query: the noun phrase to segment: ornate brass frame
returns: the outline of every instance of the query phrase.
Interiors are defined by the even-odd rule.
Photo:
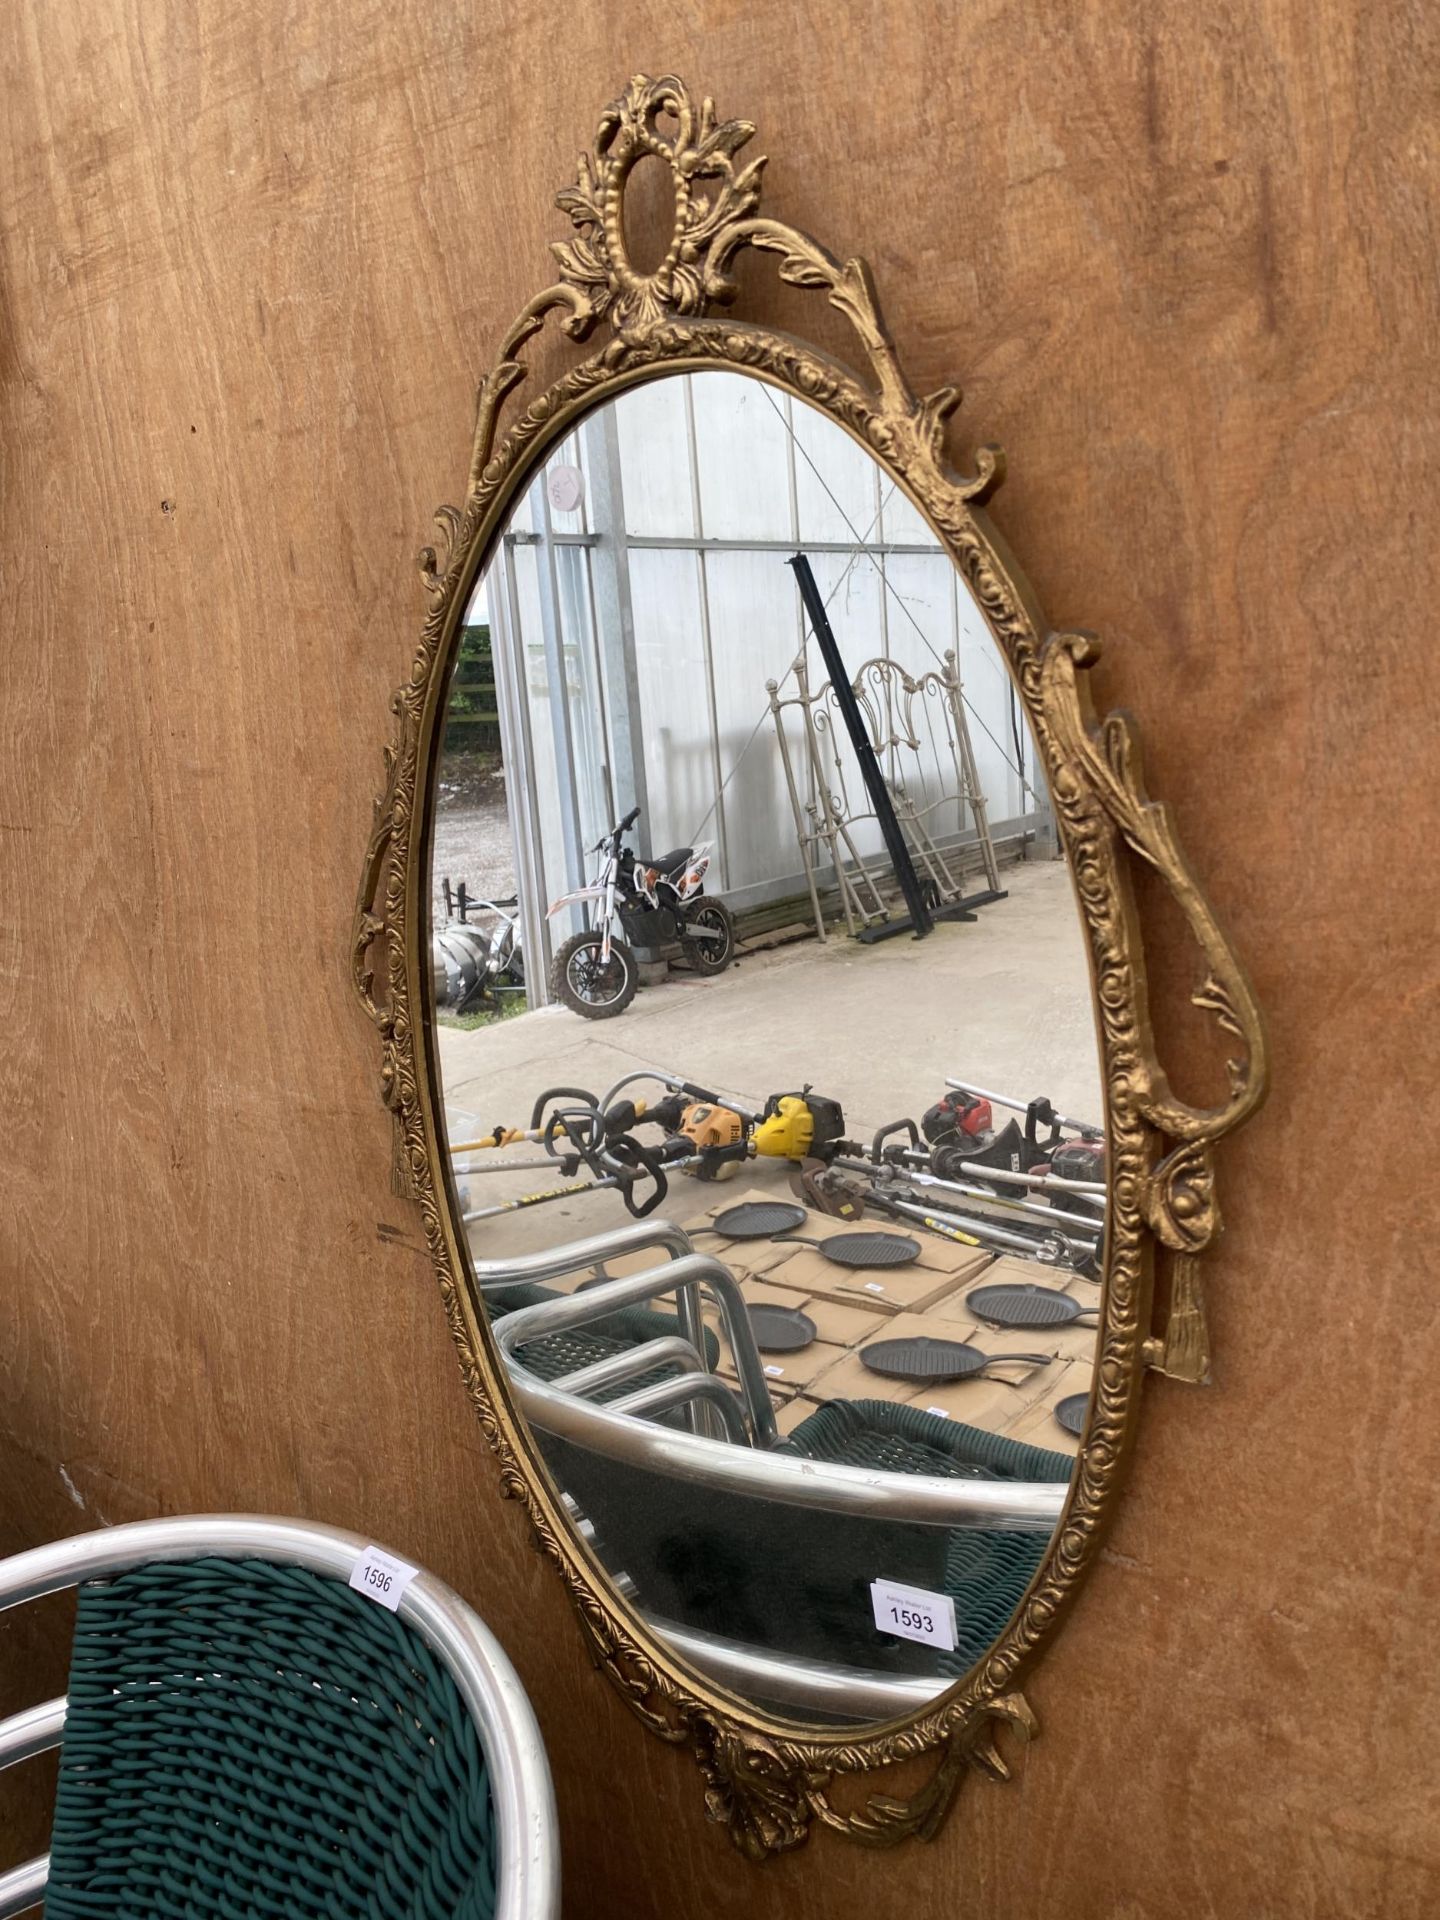
[[[464,505],[436,512],[442,542],[419,561],[430,606],[409,677],[391,701],[398,725],[360,881],[351,952],[355,986],[382,1040],[381,1093],[396,1128],[396,1188],[417,1200],[466,1387],[500,1467],[502,1493],[524,1501],[540,1547],[563,1577],[600,1665],[647,1727],[692,1749],[704,1775],[707,1810],[754,1859],[802,1843],[813,1819],[872,1846],[935,1833],[966,1770],[1007,1777],[998,1729],[1029,1739],[1038,1723],[1020,1687],[1094,1557],[1133,1441],[1143,1370],[1194,1383],[1208,1379],[1209,1353],[1197,1259],[1219,1231],[1211,1148],[1258,1107],[1266,1086],[1264,1030],[1249,984],[1183,857],[1166,807],[1146,796],[1134,723],[1122,712],[1096,719],[1083,670],[1099,656],[1088,634],[1052,631],[983,506],[1004,477],[1000,450],[984,446],[966,477],[946,466],[944,425],[961,397],[950,386],[919,400],[907,385],[863,260],[838,260],[808,236],[758,213],[763,159],[736,164],[754,127],[722,120],[677,79],[636,77],[600,117],[594,152],[558,199],[577,236],[552,247],[560,277],[524,307],[483,381]],[[423,805],[433,774],[450,661],[471,587],[523,480],[581,415],[641,379],[718,365],[744,370],[825,410],[885,466],[937,529],[982,608],[1012,670],[1047,768],[1090,944],[1110,1124],[1112,1206],[1094,1399],[1066,1511],[1036,1578],[1003,1636],[980,1665],[919,1715],[859,1733],[812,1730],[772,1719],[699,1679],[651,1636],[611,1590],[562,1512],[485,1329],[450,1205],[437,1121],[435,1066],[426,1025],[428,915]],[[1205,979],[1192,998],[1238,1044],[1223,1105],[1196,1109],[1172,1093],[1150,1027],[1141,937],[1128,874],[1131,858],[1145,862],[1171,890],[1202,953]],[[823,293],[855,329],[873,385],[795,338],[708,314],[736,297],[727,269],[744,248],[778,256],[781,280]],[[661,265],[642,274],[627,254],[622,215],[628,174],[645,154],[669,166],[674,188],[674,233]],[[529,376],[517,353],[554,312],[576,343],[605,321],[610,338],[536,397],[500,436],[501,405]],[[831,1797],[837,1779],[925,1753],[938,1757],[926,1784],[912,1796]],[[1155,1327],[1152,1238],[1172,1254],[1167,1306]]]

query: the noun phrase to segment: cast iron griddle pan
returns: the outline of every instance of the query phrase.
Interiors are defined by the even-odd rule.
[[[967,1296],[966,1305],[980,1318],[998,1327],[1013,1329],[1038,1329],[1075,1323],[1097,1325],[1098,1309],[1088,1308],[1070,1295],[1031,1283],[1007,1284],[981,1286]]]
[[[932,1383],[959,1381],[978,1376],[991,1367],[1007,1365],[1046,1366],[1054,1361],[1051,1355],[1028,1353],[990,1355],[967,1343],[921,1337],[878,1341],[860,1350],[860,1359],[866,1368],[885,1377]]]
[[[920,1251],[920,1243],[910,1236],[875,1230],[860,1231],[819,1239],[794,1233],[791,1229],[804,1223],[807,1210],[794,1203],[761,1201],[740,1203],[718,1215],[711,1231],[735,1240],[768,1239],[812,1246],[831,1262],[846,1268],[892,1268],[912,1263]]]
[[[1090,1397],[1088,1393],[1079,1393],[1067,1397],[1056,1404],[1053,1414],[1057,1422],[1067,1433],[1078,1437],[1083,1431]]]
[[[816,1336],[816,1326],[810,1316],[798,1308],[790,1308],[772,1303],[759,1303],[747,1306],[747,1313],[757,1347],[762,1352],[780,1353],[801,1351],[813,1342]]]

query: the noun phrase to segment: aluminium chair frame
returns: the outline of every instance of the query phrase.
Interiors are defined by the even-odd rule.
[[[965,1526],[1051,1533],[1061,1517],[1068,1489],[1051,1483],[959,1481],[934,1475],[898,1476],[879,1470],[805,1460],[773,1451],[776,1435],[762,1370],[756,1384],[748,1377],[760,1368],[734,1276],[711,1256],[692,1255],[685,1230],[657,1218],[551,1248],[541,1255],[481,1265],[482,1283],[493,1288],[526,1280],[559,1278],[640,1247],[662,1247],[671,1255],[669,1262],[507,1314],[492,1326],[522,1409],[536,1429],[662,1475],[801,1507],[948,1527]],[[681,1303],[697,1286],[717,1300],[735,1351],[743,1404],[758,1428],[755,1445],[738,1445],[644,1420],[639,1396],[602,1404],[585,1397],[596,1383],[594,1367],[549,1383],[528,1372],[516,1350],[527,1342],[603,1318],[618,1308],[647,1302],[673,1290]],[[671,1361],[687,1366],[670,1339],[636,1347],[623,1361],[624,1369],[637,1370]],[[675,1388],[678,1394],[724,1383],[692,1366]],[[605,1362],[597,1378],[609,1383],[620,1369]],[[688,1358],[698,1365],[699,1351],[687,1340]],[[763,1396],[764,1412],[756,1422],[754,1410]]]
[[[763,1374],[736,1280],[719,1261],[688,1253],[685,1230],[657,1219],[554,1247],[524,1262],[526,1277],[559,1278],[647,1243],[668,1253],[669,1261],[510,1312],[494,1322],[494,1334],[522,1408],[535,1429],[620,1462],[718,1491],[752,1495],[807,1510],[941,1527],[1050,1534],[1058,1523],[1069,1488],[1061,1484],[958,1480],[935,1475],[901,1475],[773,1451],[777,1438],[766,1388],[759,1386],[768,1419],[756,1419],[752,1374]],[[922,1709],[935,1695],[934,1680],[791,1656],[668,1620],[648,1611],[626,1575],[611,1576],[660,1639],[713,1681],[745,1695],[761,1694],[790,1708],[862,1723]],[[526,1369],[523,1354],[528,1344],[674,1292],[678,1301],[695,1287],[715,1300],[736,1356],[740,1391],[709,1371],[699,1351],[684,1337],[661,1336],[547,1382]],[[703,1434],[655,1424],[650,1416],[703,1395],[724,1409],[731,1424],[728,1444]],[[679,1369],[675,1378],[604,1404],[589,1397],[598,1390],[667,1365]],[[487,1285],[513,1284],[517,1267],[497,1262],[485,1268]],[[577,1529],[596,1552],[593,1525],[562,1489]]]

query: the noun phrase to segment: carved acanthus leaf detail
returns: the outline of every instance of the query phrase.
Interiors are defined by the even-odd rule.
[[[754,136],[753,124],[737,120],[721,122],[709,97],[695,106],[684,84],[672,76],[653,81],[642,75],[632,79],[624,94],[603,111],[597,131],[594,158],[582,154],[575,186],[561,191],[555,203],[570,219],[579,237],[550,246],[564,282],[583,294],[593,315],[607,318],[617,331],[642,331],[669,315],[699,316],[711,300],[723,303],[734,294],[708,272],[705,256],[725,227],[749,214],[759,202],[763,156],[736,170],[735,155]],[[624,193],[634,165],[647,155],[664,162],[671,172],[675,212],[669,246],[660,264],[648,274],[636,269],[629,254],[624,227]],[[713,193],[697,191],[701,183],[714,183]]]

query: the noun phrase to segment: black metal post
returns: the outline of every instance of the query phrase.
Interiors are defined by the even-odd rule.
[[[933,931],[933,920],[893,806],[892,800],[836,641],[807,556],[798,552],[787,563],[794,571],[806,612],[812,625],[840,712],[845,723],[916,938],[924,937]]]

